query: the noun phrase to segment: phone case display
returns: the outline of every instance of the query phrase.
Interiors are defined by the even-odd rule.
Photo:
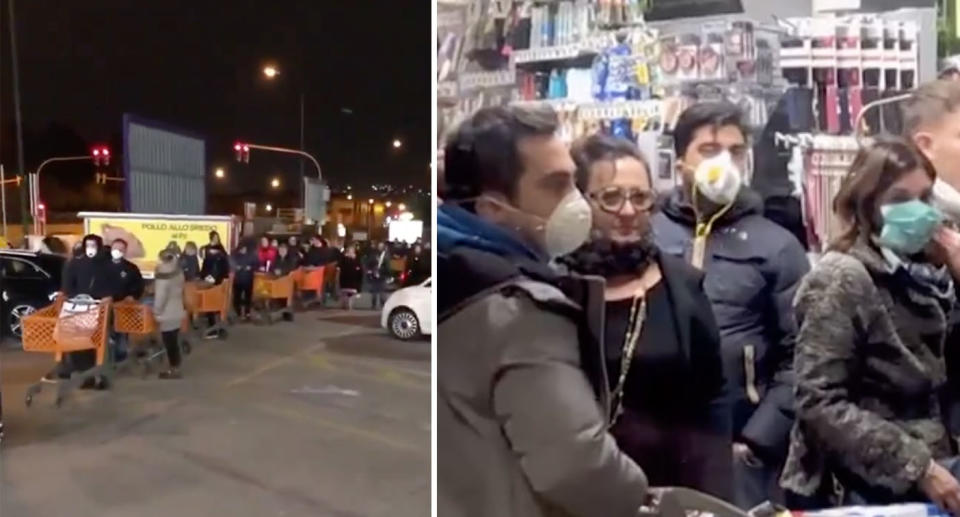
[[[674,32],[668,27],[661,27],[662,36],[656,50],[656,61],[660,82],[666,85],[696,81],[736,82],[771,84],[779,77],[777,62],[778,34],[768,31],[757,31],[753,22],[737,21],[728,23],[710,23],[698,28],[696,32]]]

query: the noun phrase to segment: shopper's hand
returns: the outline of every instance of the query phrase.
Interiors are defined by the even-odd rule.
[[[918,484],[922,492],[928,496],[932,502],[942,509],[948,511],[956,516],[960,516],[960,484],[949,471],[935,462],[932,462],[923,478],[922,477]]]
[[[749,466],[757,468],[762,467],[763,463],[753,452],[748,445],[741,443],[733,443],[733,454],[734,460]]]
[[[945,264],[955,279],[960,279],[960,233],[952,229],[945,226],[941,226],[934,235],[931,245],[933,258]]]

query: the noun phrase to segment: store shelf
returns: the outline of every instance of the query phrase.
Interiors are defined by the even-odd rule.
[[[502,86],[514,86],[516,83],[516,74],[514,69],[490,72],[477,72],[461,74],[459,82],[459,88],[461,92],[482,88],[490,88]]]
[[[596,55],[610,44],[609,38],[601,37],[574,44],[528,49],[515,51],[512,56],[512,59],[515,64],[519,65],[549,61],[553,61],[573,59],[589,55]]]
[[[585,119],[604,120],[621,118],[648,117],[659,116],[664,103],[659,100],[644,100],[642,101],[634,101],[600,102],[580,105],[578,109],[578,114]]]
[[[560,112],[572,112],[577,110],[583,104],[567,99],[547,99],[543,100],[523,100],[511,102],[511,105],[522,107],[530,107],[549,106]]]

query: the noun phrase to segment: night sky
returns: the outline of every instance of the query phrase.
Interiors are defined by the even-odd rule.
[[[299,171],[296,159],[254,153],[248,167],[235,163],[231,146],[236,139],[297,148],[299,137],[299,89],[306,94],[306,149],[317,157],[326,177],[334,187],[352,183],[357,190],[375,182],[429,186],[430,173],[430,1],[251,0],[231,2],[204,0],[153,1],[149,0],[19,0],[16,4],[24,126],[37,133],[53,125],[74,130],[88,143],[120,139],[122,114],[128,112],[206,135],[209,167],[225,166],[232,181],[216,183],[211,193],[228,194],[267,186],[268,177],[280,172],[292,183]],[[12,117],[8,34],[2,37],[2,77],[3,164],[16,167],[10,144]],[[268,62],[276,63],[282,74],[273,82],[263,79],[262,68]],[[41,152],[27,150],[27,169],[35,167]],[[390,146],[395,137],[404,140],[404,148],[398,153]],[[49,170],[45,175],[79,174]],[[6,4],[0,13],[6,27]]]

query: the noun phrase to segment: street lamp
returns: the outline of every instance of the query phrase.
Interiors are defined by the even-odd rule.
[[[273,178],[271,182],[271,184],[272,188],[276,189],[280,187],[280,182],[279,178]]]
[[[397,149],[401,148],[403,144],[401,140],[397,139],[396,138],[393,142],[393,148]]]
[[[353,196],[352,194],[348,194],[347,196],[347,200],[353,200]]]
[[[398,210],[401,212],[405,211],[406,210],[406,206],[404,203],[400,203],[398,206]]]
[[[269,79],[274,79],[279,73],[278,69],[274,66],[268,65],[263,68],[263,74]]]
[[[225,176],[225,172],[223,168],[217,168],[215,171],[215,176],[220,179],[224,178]]]
[[[271,212],[272,210],[272,205],[268,203],[267,205],[266,203],[265,209],[267,212]]]
[[[368,203],[371,205],[375,204],[374,203],[374,198],[373,200],[372,198],[368,200]]]
[[[392,206],[392,202],[390,201],[386,201],[385,204],[386,207],[389,208]]]
[[[300,143],[299,150],[304,153],[305,150],[305,96],[303,80],[302,78],[303,74],[301,73],[299,102],[300,100]],[[274,80],[280,73],[279,69],[274,65],[266,65],[263,69],[263,75],[269,80]],[[300,161],[300,181],[303,182],[304,172],[304,164],[302,158]],[[301,202],[305,201],[303,198]]]

